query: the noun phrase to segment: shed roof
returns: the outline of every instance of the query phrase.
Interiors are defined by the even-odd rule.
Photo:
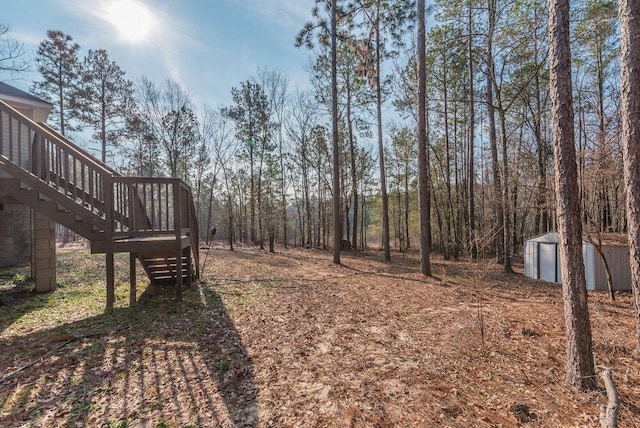
[[[591,233],[589,234],[585,234],[583,237],[585,241],[595,243],[601,242],[602,246],[615,247],[629,247],[628,234],[622,233]]]
[[[20,99],[25,101],[29,103],[35,103],[44,106],[49,107],[53,106],[47,101],[26,92],[12,86],[4,82],[0,81],[0,95],[4,95],[16,99]]]
[[[559,241],[559,236],[557,232],[549,232],[527,239],[527,241],[541,242],[554,243],[558,243]]]
[[[583,235],[583,242],[588,243],[596,243],[601,242],[602,246],[609,247],[628,247],[628,235],[624,233],[589,233]],[[549,232],[547,233],[530,238],[526,241],[553,243],[559,243],[559,234],[556,232]]]

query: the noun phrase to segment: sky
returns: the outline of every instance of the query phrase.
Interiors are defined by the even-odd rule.
[[[32,60],[39,43],[46,38],[46,30],[54,29],[69,34],[81,47],[80,58],[90,49],[106,49],[110,58],[118,63],[130,79],[134,81],[143,75],[157,82],[169,77],[181,84],[199,104],[205,103],[214,106],[231,104],[230,90],[257,73],[258,68],[279,69],[288,76],[292,87],[304,87],[308,85],[308,75],[305,70],[309,55],[308,49],[294,47],[295,36],[306,21],[310,20],[314,0],[0,0],[2,15],[0,20],[11,27],[10,36],[23,43]],[[40,78],[34,71],[21,80],[9,81],[15,86],[28,91],[31,80]]]

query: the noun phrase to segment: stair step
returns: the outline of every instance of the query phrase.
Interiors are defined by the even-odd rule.
[[[160,267],[153,269],[149,269],[149,272],[154,273],[170,272],[174,272],[177,270],[175,264],[174,266]],[[187,270],[187,266],[183,264],[182,268],[183,272]]]
[[[150,264],[152,265],[147,264],[147,268],[152,269],[159,268],[163,268],[167,266],[171,266],[175,268],[176,264],[177,266],[176,262],[168,262],[170,263],[156,264]],[[182,261],[182,266],[186,266],[186,262]]]
[[[159,277],[153,277],[152,281],[155,282],[164,282],[175,281],[175,277],[173,276],[163,276]],[[183,280],[186,281],[188,277],[184,276],[183,276]]]
[[[175,276],[176,271],[174,270],[167,270],[163,271],[153,271],[149,273],[153,276]],[[181,271],[184,272],[188,271],[185,269]]]

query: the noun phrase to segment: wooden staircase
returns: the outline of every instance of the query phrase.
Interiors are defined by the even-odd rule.
[[[199,274],[198,231],[196,214],[190,187],[181,180],[172,178],[124,177],[100,162],[46,125],[34,122],[0,100],[0,189],[22,203],[89,240],[91,244],[91,253],[106,253],[107,277],[107,307],[112,308],[115,299],[113,253],[130,252],[131,292],[131,303],[135,303],[135,261],[139,261],[153,284],[176,284],[176,296],[180,301],[183,283],[189,285]]]

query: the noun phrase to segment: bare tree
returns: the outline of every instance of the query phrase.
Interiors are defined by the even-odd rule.
[[[233,132],[231,120],[224,114],[219,111],[208,109],[208,119],[204,122],[211,126],[206,134],[213,156],[213,181],[218,176],[217,172],[222,171],[223,185],[222,190],[223,196],[225,200],[227,228],[228,230],[228,241],[231,252],[234,248],[234,229],[235,225],[234,210],[234,191],[232,181],[232,169],[233,159],[237,157],[238,146],[232,136]],[[209,197],[209,221],[211,218],[214,182],[211,182],[211,193]],[[207,229],[210,230],[212,223],[208,223]]]
[[[0,75],[8,74],[12,76],[29,71],[29,63],[25,57],[25,52],[24,45],[15,39],[9,36],[10,26],[6,23],[0,23]]]
[[[161,85],[157,85],[143,77],[138,83],[136,92],[137,114],[144,123],[147,131],[157,143],[157,147],[162,151],[161,161],[166,167],[168,173],[173,177],[184,178],[187,182],[191,165],[189,161],[196,153],[197,143],[200,137],[198,121],[193,109],[193,102],[189,94],[176,82],[169,79],[164,80]]]
[[[318,124],[317,106],[310,95],[300,92],[296,92],[291,100],[290,113],[285,122],[286,134],[292,145],[292,154],[291,159],[296,166],[301,183],[302,203],[304,216],[300,215],[301,234],[302,236],[301,243],[309,249],[312,244],[312,220],[311,197],[312,142],[314,130]]]
[[[593,359],[591,329],[588,310],[582,244],[582,230],[577,175],[576,156],[574,138],[574,116],[572,96],[571,65],[571,58],[569,34],[569,23],[570,13],[569,0],[550,0],[549,25],[550,91],[551,95],[555,168],[555,182],[557,197],[557,219],[560,238],[560,250],[566,333],[566,383],[585,389],[591,389],[596,387],[595,373]]]
[[[267,96],[269,106],[268,113],[274,125],[273,136],[277,143],[280,188],[279,191],[281,199],[278,210],[281,216],[283,231],[283,245],[286,250],[287,246],[287,239],[288,235],[287,220],[287,188],[285,164],[285,157],[286,153],[284,135],[284,119],[289,81],[288,77],[280,70],[258,69],[257,76],[257,81],[263,88]]]

